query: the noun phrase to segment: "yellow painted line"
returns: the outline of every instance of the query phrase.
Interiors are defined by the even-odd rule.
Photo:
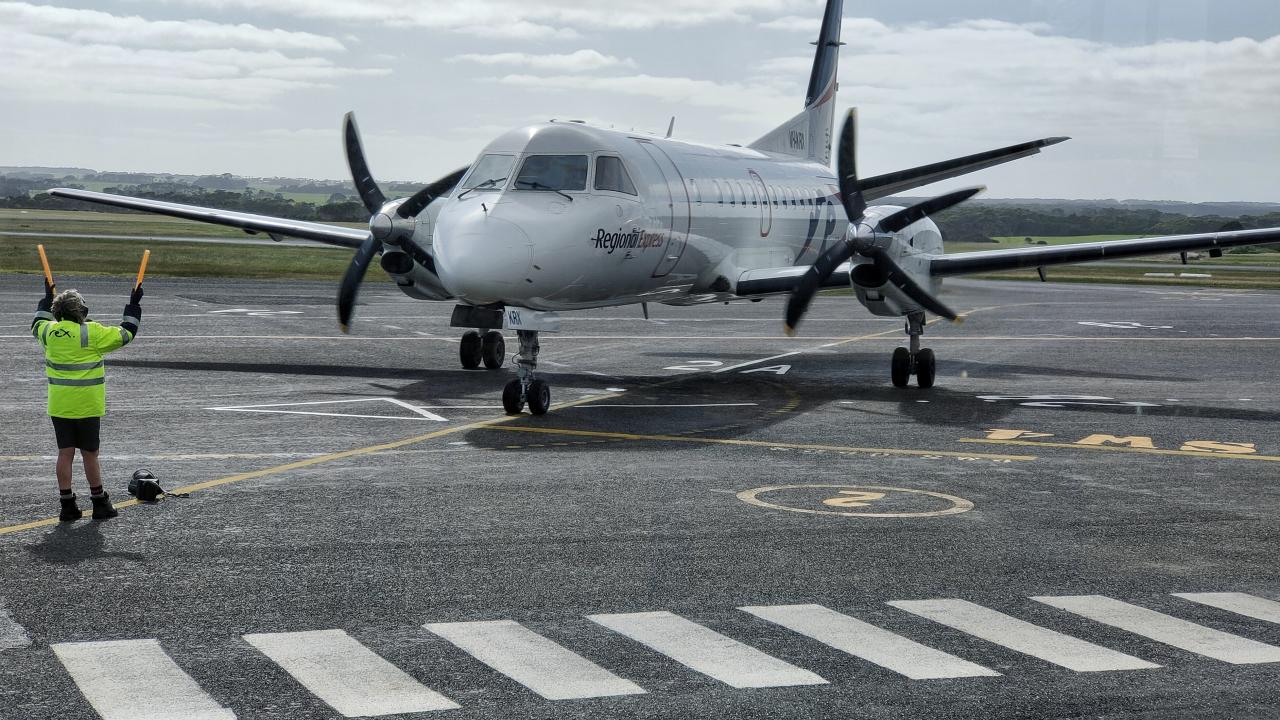
[[[529,426],[482,423],[477,424],[484,428],[500,431],[639,441],[722,445],[752,447],[821,450],[839,452],[874,453],[912,456],[932,456],[1017,461],[1034,461],[1038,457],[1026,455],[1012,455],[890,448],[853,447],[832,445],[810,444],[668,435],[651,435]],[[519,448],[523,446],[506,446]]]
[[[1280,456],[1205,452],[1150,448],[1136,448],[1106,445],[1085,445],[1070,443],[1010,440],[991,440],[983,438],[958,439],[959,443],[974,443],[1019,446],[1038,446],[1060,448],[1143,454],[1222,459],[1248,460],[1270,462],[1280,462]]]
[[[478,421],[407,438],[401,440],[328,454],[250,472],[238,474],[172,489],[170,493],[191,493],[221,486],[269,476],[349,458],[383,452],[478,428],[500,428],[503,421],[512,419],[509,415],[502,418]],[[0,527],[0,536],[59,524],[58,518],[54,517],[20,524]],[[619,393],[608,393],[554,405],[552,410],[569,407],[619,396]],[[135,498],[115,504],[116,509],[124,509],[140,504]]]

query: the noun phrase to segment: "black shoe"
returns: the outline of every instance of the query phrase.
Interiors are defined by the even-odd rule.
[[[96,520],[104,520],[114,518],[118,515],[118,511],[113,508],[108,496],[105,492],[100,496],[91,496],[91,500],[93,508],[92,518]]]
[[[76,496],[72,495],[70,498],[60,498],[61,506],[59,521],[68,522],[79,520],[83,517],[83,513],[78,507],[76,500]]]

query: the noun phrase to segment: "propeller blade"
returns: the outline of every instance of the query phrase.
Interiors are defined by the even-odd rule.
[[[337,299],[338,317],[341,330],[345,333],[349,331],[349,327],[359,289],[371,261],[381,248],[381,242],[371,234],[357,250],[345,274],[339,289]]]
[[[896,287],[921,307],[934,314],[954,322],[958,321],[957,314],[922,286],[904,269],[892,259],[885,248],[877,245],[862,252],[871,257],[875,265],[886,277],[889,283]]]
[[[784,330],[788,336],[793,336],[800,321],[810,305],[814,296],[839,265],[853,256],[854,248],[846,241],[842,240],[823,253],[797,282],[789,297],[785,311]]]
[[[855,226],[861,219],[867,206],[858,184],[856,160],[856,137],[857,109],[852,107],[847,114],[841,132],[837,158],[837,173],[840,193],[849,222]]]
[[[386,198],[373,178],[365,158],[358,129],[353,112],[348,112],[344,117],[344,145],[349,166],[355,187],[364,205],[371,215],[377,213],[386,202]]]
[[[410,218],[415,217],[420,213],[435,199],[455,187],[470,166],[457,170],[421,189],[398,207],[396,213],[401,218]]]
[[[898,211],[880,221],[879,228],[885,232],[896,233],[912,223],[961,203],[984,191],[985,187],[980,186],[960,190],[930,199]]]

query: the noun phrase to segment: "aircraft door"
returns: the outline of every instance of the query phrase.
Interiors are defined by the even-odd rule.
[[[771,200],[768,188],[759,174],[754,170],[749,170],[749,174],[757,192],[761,199],[761,218],[760,233],[761,237],[767,237],[771,233],[773,218]]]
[[[656,176],[664,188],[651,188],[655,203],[660,204],[665,201],[667,206],[659,216],[667,233],[668,239],[652,277],[658,278],[667,276],[674,268],[682,255],[687,243],[690,226],[690,200],[684,178],[670,158],[661,148],[646,140],[635,139],[653,163]]]

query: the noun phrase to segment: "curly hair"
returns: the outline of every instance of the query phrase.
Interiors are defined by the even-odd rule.
[[[51,311],[58,321],[67,320],[79,323],[84,322],[87,317],[88,309],[83,297],[76,289],[69,289],[58,294],[52,301]]]

